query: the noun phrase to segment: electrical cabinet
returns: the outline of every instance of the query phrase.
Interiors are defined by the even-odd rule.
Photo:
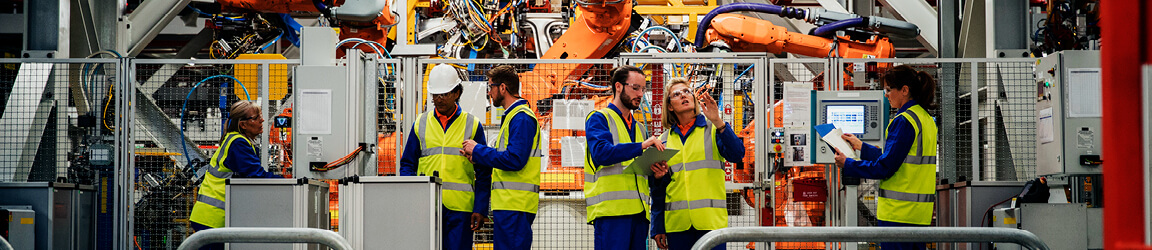
[[[235,178],[227,180],[225,199],[226,207],[226,227],[288,227],[329,229],[330,222],[329,211],[329,187],[328,183],[307,179],[260,179]],[[229,249],[275,249],[316,250],[322,249],[320,244],[241,244],[228,244]]]
[[[1040,176],[1061,176],[1101,174],[1101,115],[1102,105],[1100,56],[1098,51],[1061,51],[1038,60],[1034,73],[1038,90],[1036,106],[1037,137],[1037,167],[1036,174]]]
[[[35,245],[35,250],[76,249],[93,249],[95,241],[95,191],[92,186],[53,182],[9,182],[0,184],[0,206],[29,206],[34,213]]]
[[[342,226],[340,232],[352,245],[353,249],[367,249],[385,247],[391,249],[441,249],[441,211],[442,207],[440,178],[428,176],[405,176],[401,177],[385,176],[377,176],[363,177],[357,176],[346,179],[339,194],[341,211],[339,215]]]

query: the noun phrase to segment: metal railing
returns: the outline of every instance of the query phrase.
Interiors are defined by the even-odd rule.
[[[1015,243],[1033,250],[1046,250],[1050,249],[1038,237],[1031,233],[1020,229],[971,227],[734,227],[715,230],[706,234],[695,243],[691,249],[696,250],[709,249],[724,242],[906,242],[1008,242]]]
[[[313,228],[284,228],[250,227],[240,228],[234,227],[232,228],[218,228],[199,231],[191,235],[179,246],[178,250],[193,250],[212,243],[315,243],[322,244],[337,250],[352,250],[351,244],[345,239],[333,231]]]
[[[0,238],[0,250],[12,250],[13,248],[5,238],[1,237]]]

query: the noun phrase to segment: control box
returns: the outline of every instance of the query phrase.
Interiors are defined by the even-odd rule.
[[[887,123],[890,108],[882,90],[873,90],[869,91],[814,91],[812,101],[812,125],[827,124],[834,124],[845,133],[853,134],[864,142],[875,145],[882,144]],[[813,163],[819,164],[834,163],[835,154],[829,145],[822,141],[819,134],[813,129],[811,133],[811,143],[814,147],[813,158]]]

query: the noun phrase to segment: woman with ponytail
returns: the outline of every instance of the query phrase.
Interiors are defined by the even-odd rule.
[[[885,95],[891,107],[898,109],[895,116],[888,125],[884,149],[863,143],[852,134],[845,134],[841,137],[849,142],[855,150],[860,150],[860,160],[848,159],[838,150],[835,157],[837,166],[842,168],[843,175],[854,177],[880,180],[880,191],[877,200],[877,215],[879,226],[890,227],[910,227],[927,226],[931,223],[935,200],[937,127],[933,118],[927,113],[926,108],[931,108],[935,100],[936,81],[928,74],[906,65],[901,65],[888,70],[881,78],[885,91]],[[925,243],[880,243],[880,249],[886,250],[897,249],[926,249]]]

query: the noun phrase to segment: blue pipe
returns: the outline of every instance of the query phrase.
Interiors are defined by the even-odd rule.
[[[251,100],[251,97],[247,90],[246,86],[240,81],[236,78],[232,76],[228,75],[214,75],[216,76],[211,76],[202,80],[195,85],[193,87],[186,96],[180,111],[180,129],[181,141],[185,141],[185,135],[184,116],[186,109],[188,100],[191,98],[191,94],[201,85],[207,81],[211,79],[218,78],[227,78],[232,80],[241,86],[244,91],[247,100]],[[181,143],[183,152],[185,157],[189,164],[191,164],[191,159],[187,152],[187,143]],[[225,104],[226,106],[226,100],[221,100]],[[224,126],[227,126],[227,122],[225,122]]]
[[[865,18],[852,18],[831,23],[818,27],[813,31],[814,35],[821,36],[831,35],[837,31],[843,30],[849,28],[857,27],[861,27],[867,25],[867,22]]]
[[[697,29],[695,44],[697,48],[703,47],[706,37],[706,32],[713,18],[720,14],[731,12],[744,11],[749,11],[776,14],[784,17],[796,19],[802,19],[806,14],[806,10],[790,7],[784,7],[776,5],[761,3],[731,3],[716,8],[709,12],[699,24],[702,26]]]

